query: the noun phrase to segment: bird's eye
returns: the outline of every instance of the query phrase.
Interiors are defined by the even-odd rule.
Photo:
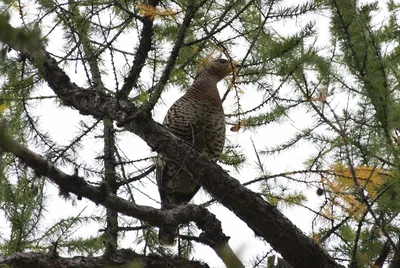
[[[228,63],[228,60],[224,59],[219,59],[219,61],[218,59],[219,63],[226,64],[224,63]]]

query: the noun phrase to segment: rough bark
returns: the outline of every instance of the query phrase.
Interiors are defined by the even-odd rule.
[[[284,259],[280,258],[278,258],[278,262],[277,263],[276,268],[293,268],[293,266],[289,265]]]
[[[281,253],[284,259],[294,267],[319,267],[323,268],[334,267],[339,267],[331,257],[314,241],[306,236],[279,211],[260,196],[240,184],[238,180],[233,178],[219,166],[210,162],[189,146],[169,133],[165,128],[152,120],[149,114],[143,112],[134,105],[124,100],[118,100],[113,97],[91,89],[83,90],[70,81],[69,77],[59,68],[55,60],[44,50],[39,53],[27,55],[34,65],[43,72],[45,78],[49,85],[60,98],[65,105],[78,109],[83,115],[91,115],[97,118],[102,118],[107,115],[120,124],[143,139],[151,148],[160,153],[179,163],[185,162],[187,168],[194,176],[197,181],[215,198],[232,211],[250,227],[257,235],[262,237],[271,244],[274,249]]]
[[[116,178],[115,150],[115,139],[113,121],[106,116],[103,121],[103,132],[104,146],[103,150],[104,154],[103,158],[104,164],[104,181],[108,186],[111,192],[115,194],[117,193]],[[106,239],[105,244],[105,255],[109,255],[114,253],[118,247],[118,214],[115,210],[111,209],[106,209],[106,228],[104,234]]]
[[[145,65],[145,63],[152,45],[152,37],[154,32],[153,25],[153,19],[149,16],[143,16],[143,27],[140,36],[140,42],[136,50],[135,56],[132,65],[133,66],[125,79],[125,81],[121,89],[117,94],[118,98],[126,99],[131,91],[136,85],[142,70]],[[147,4],[155,8],[159,2],[158,0],[148,0]]]
[[[117,267],[158,268],[208,268],[208,265],[197,261],[190,261],[185,259],[172,256],[166,256],[152,255],[146,256],[138,254],[130,250],[118,250],[114,255],[108,258],[103,256],[97,257],[89,257],[77,256],[70,258],[65,258],[57,256],[53,256],[48,254],[32,252],[33,253],[16,253],[11,256],[0,256],[0,264],[3,265],[14,268],[70,268],[108,268]]]
[[[398,250],[396,251],[395,252],[393,257],[390,263],[390,264],[389,268],[396,268],[400,267],[400,241],[399,241],[396,246]]]
[[[176,225],[193,221],[203,232],[201,235],[201,242],[211,247],[227,266],[229,268],[239,268],[244,266],[230,247],[228,243],[229,238],[222,231],[221,223],[216,218],[216,217],[205,208],[197,205],[190,205],[181,206],[168,210],[161,210],[150,207],[137,205],[119,197],[110,191],[106,184],[99,187],[91,186],[82,178],[75,174],[71,176],[65,173],[46,160],[46,159],[14,141],[5,133],[6,125],[0,122],[0,147],[6,152],[10,152],[22,160],[26,164],[35,170],[37,174],[47,177],[59,186],[65,192],[73,193],[80,197],[84,197],[89,199],[95,203],[100,204],[106,208],[145,221],[154,226],[161,226],[167,224]]]

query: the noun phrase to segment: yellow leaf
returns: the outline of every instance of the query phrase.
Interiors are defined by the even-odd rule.
[[[321,243],[320,238],[321,238],[319,234],[315,233],[312,235],[313,240],[317,242],[316,243],[320,244]]]
[[[138,13],[144,16],[150,17],[152,20],[157,17],[170,17],[174,19],[175,19],[175,14],[177,13],[171,10],[172,9],[167,9],[163,10],[156,8],[150,5],[140,4],[138,4],[136,5],[139,10],[139,12]]]
[[[231,128],[230,130],[233,132],[238,132],[240,129],[245,127],[246,125],[246,120],[242,120],[235,122]]]
[[[359,218],[364,212],[366,208],[365,204],[354,195],[356,187],[359,187],[367,192],[371,198],[375,198],[378,194],[378,190],[385,181],[385,177],[391,174],[379,168],[361,165],[351,168],[340,163],[336,163],[330,167],[329,171],[332,175],[320,178],[322,183],[323,183],[330,194],[331,198],[328,206],[334,207],[355,218]]]
[[[13,2],[11,6],[16,10],[19,12],[21,11],[20,6],[16,0],[15,2]]]
[[[210,57],[201,58],[198,65],[198,72],[201,72],[211,61],[211,57],[209,56]]]
[[[329,97],[328,90],[327,88],[323,88],[319,90],[319,93],[317,97],[314,97],[310,98],[310,101],[318,101],[323,103],[327,101],[325,100]]]
[[[9,106],[5,103],[1,103],[3,104],[0,104],[0,113],[1,113]]]
[[[358,184],[359,184],[367,190],[371,196],[376,196],[376,189],[384,183],[384,177],[389,174],[380,169],[372,167],[366,166],[359,166],[354,168],[355,178]],[[332,167],[331,169],[335,174],[336,179],[340,182],[342,186],[349,189],[354,187],[354,180],[352,172],[350,168],[346,168],[339,164]]]

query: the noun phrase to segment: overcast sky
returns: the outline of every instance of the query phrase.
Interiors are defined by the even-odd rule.
[[[231,175],[242,182],[252,180],[260,175],[255,162],[255,156],[251,143],[252,138],[258,150],[278,144],[290,138],[296,131],[310,124],[311,120],[304,110],[300,110],[290,113],[288,118],[278,123],[274,123],[260,128],[256,131],[247,131],[231,132],[227,126],[227,139],[242,146],[242,151],[247,155],[247,161],[239,173],[228,167],[223,167],[229,170]],[[48,131],[53,139],[60,144],[67,145],[69,141],[75,137],[79,120],[87,121],[88,117],[81,116],[78,112],[69,108],[59,108],[53,100],[44,100],[37,103],[36,107],[32,107],[30,111],[40,118],[39,122],[43,130]],[[254,233],[231,212],[220,205],[216,204],[210,207],[211,212],[215,214],[222,223],[225,234],[231,237],[230,245],[239,255],[242,261],[246,263],[257,254],[261,254],[270,250],[269,246],[260,240],[254,238]],[[104,216],[104,209],[84,199],[73,206],[70,201],[66,201],[59,197],[57,188],[49,182],[46,191],[49,195],[46,218],[47,226],[68,215],[73,216],[85,209],[85,215],[96,214],[101,211]],[[270,174],[304,169],[303,163],[312,152],[310,145],[303,143],[292,150],[279,156],[262,158]],[[120,147],[131,160],[149,156],[151,151],[145,143],[130,133],[126,132],[119,135],[120,141]],[[153,199],[158,200],[158,192],[153,180],[143,179],[142,184],[134,194],[138,204],[160,206]],[[310,234],[312,214],[304,208],[297,208],[283,210],[284,214],[305,233]],[[84,147],[80,157],[88,163],[94,162],[94,158],[102,151],[103,144],[101,139],[96,139],[94,135],[101,135],[100,130],[84,138]],[[161,123],[167,110],[183,93],[175,88],[169,87],[154,111],[154,119]],[[196,252],[194,256],[205,261],[212,267],[225,267],[220,260],[211,249],[205,246],[196,246]],[[322,47],[329,43],[329,18],[321,15],[313,17],[318,20],[317,26],[319,34],[316,45]],[[308,22],[308,19],[300,19],[271,24],[281,34],[291,34],[295,32]],[[244,109],[253,107],[255,102],[259,101],[262,95],[253,88],[243,85],[244,94],[241,103]],[[81,67],[77,67],[71,64],[67,70],[72,79],[76,84],[86,87],[85,80]],[[60,32],[55,32],[50,36],[48,49],[59,55],[63,40]],[[307,189],[308,206],[317,211],[321,202],[315,193],[315,189]],[[101,226],[91,225],[80,229],[75,235],[96,235]],[[125,248],[130,247],[135,250],[134,233],[125,236],[122,241],[121,246]],[[201,203],[209,199],[209,195],[202,191],[194,197],[193,203]],[[55,94],[45,85],[35,94],[40,95],[51,95]],[[232,111],[233,99],[229,98],[224,104],[226,114]],[[126,46],[131,49],[136,46],[132,43],[132,36],[126,36]],[[241,49],[235,49],[233,54],[239,62],[243,54]],[[113,89],[115,84],[113,79],[110,75],[104,82]],[[221,93],[225,92],[227,82],[223,81],[218,84]],[[63,169],[71,173],[71,169]],[[122,57],[120,65],[124,64]],[[17,18],[12,22],[17,23]],[[254,185],[252,189],[258,189]]]

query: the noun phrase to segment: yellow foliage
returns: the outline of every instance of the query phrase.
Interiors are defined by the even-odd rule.
[[[372,167],[366,166],[359,166],[354,168],[355,178],[353,177],[351,169],[345,167],[341,164],[336,164],[330,169],[335,175],[335,180],[342,190],[345,189],[354,189],[354,179],[358,182],[357,183],[365,189],[369,194],[373,198],[377,196],[377,190],[385,181],[384,177],[388,175],[388,173],[380,169]]]
[[[238,95],[242,95],[244,94],[244,90],[236,85],[236,81],[237,77],[238,69],[237,67],[234,67],[233,71],[232,75],[233,74],[232,78],[229,80],[229,84],[228,85],[227,90],[231,90],[234,86],[236,90],[236,92]],[[237,61],[232,61],[235,62]]]
[[[209,56],[202,58],[199,60],[198,68],[198,72],[201,72],[211,61],[212,59],[210,54]]]
[[[18,12],[21,12],[21,7],[23,7],[19,5],[21,4],[17,1],[13,1],[15,2],[12,2],[11,6]]]
[[[320,235],[316,233],[315,232],[312,236],[312,238],[316,243],[321,244],[320,237]]]
[[[3,104],[0,104],[0,113],[1,113],[9,106],[5,103],[1,103]]]
[[[138,4],[136,5],[139,10],[139,12],[138,13],[144,16],[150,17],[152,20],[156,18],[157,17],[170,17],[174,19],[175,21],[176,17],[175,16],[176,12],[172,11],[171,9],[167,9],[163,10],[156,8],[150,5],[140,4]]]
[[[331,199],[328,207],[333,206],[356,218],[360,216],[365,211],[366,207],[362,201],[358,199],[355,193],[356,186],[356,182],[363,190],[367,191],[369,197],[374,198],[378,195],[378,189],[385,181],[385,176],[390,174],[380,169],[368,166],[361,166],[355,167],[353,171],[349,168],[339,163],[332,166],[329,171],[334,175],[327,177],[322,177],[321,180],[331,192]]]
[[[246,120],[239,120],[241,121],[236,121],[233,125],[230,130],[233,132],[238,132],[240,129],[245,127],[246,125]]]
[[[328,209],[326,209],[320,212],[321,217],[322,215],[324,219],[334,220],[335,218],[332,212],[332,210]]]
[[[310,101],[317,101],[323,103],[327,101],[325,100],[329,97],[328,90],[327,88],[321,88],[323,89],[319,89],[319,93],[317,97],[314,97],[310,98]]]
[[[242,95],[244,94],[244,90],[241,88],[237,86],[234,88],[236,88],[236,92],[238,95]],[[227,89],[230,90],[235,86],[235,81],[232,79],[228,85]]]
[[[214,46],[216,47],[212,47],[210,51],[207,54],[207,55],[199,60],[198,69],[199,72],[204,69],[205,66],[213,60],[213,55],[215,55],[217,53],[223,53],[223,51],[221,48]],[[198,50],[198,48],[195,48],[194,51]]]

